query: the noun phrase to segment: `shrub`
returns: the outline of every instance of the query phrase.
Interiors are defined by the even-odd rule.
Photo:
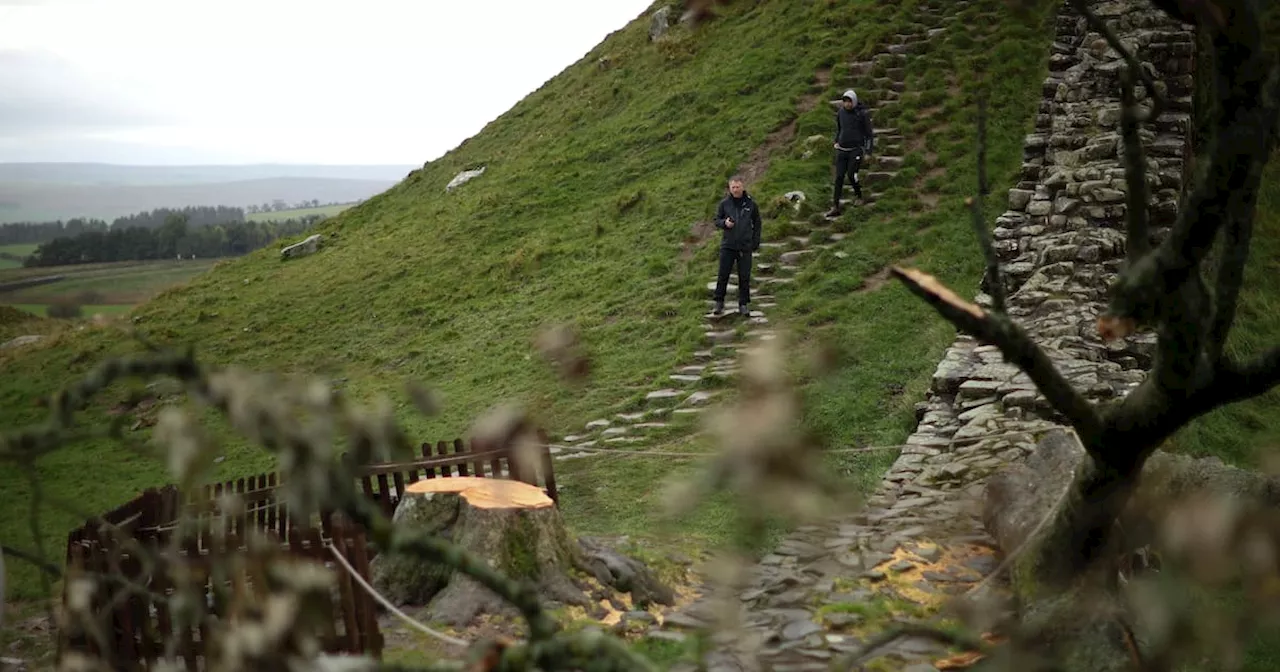
[[[54,302],[48,305],[46,312],[48,316],[52,318],[69,319],[78,318],[82,316],[83,312],[80,304],[72,300],[62,299]]]

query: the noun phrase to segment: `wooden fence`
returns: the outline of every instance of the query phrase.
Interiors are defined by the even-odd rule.
[[[376,603],[335,559],[330,548],[336,548],[366,582],[374,551],[366,545],[364,530],[341,514],[325,510],[310,520],[297,520],[277,495],[282,485],[280,474],[267,473],[205,486],[187,500],[174,485],[150,489],[129,502],[88,522],[67,535],[66,566],[90,573],[124,577],[149,594],[101,584],[93,600],[94,613],[103,615],[101,626],[112,649],[105,652],[87,632],[63,633],[60,652],[79,649],[104,658],[117,670],[146,670],[165,654],[165,641],[175,622],[167,598],[173,589],[171,565],[144,566],[139,556],[156,557],[155,550],[166,545],[179,548],[178,561],[197,578],[210,598],[209,611],[220,619],[231,616],[238,590],[266,590],[269,584],[261,574],[261,554],[273,550],[305,562],[317,562],[333,569],[339,584],[331,599],[331,624],[323,637],[326,652],[370,653],[380,658],[383,641],[376,619]],[[421,479],[466,476],[516,479],[541,487],[558,503],[554,474],[545,435],[540,433],[540,451],[535,469],[522,469],[506,449],[491,449],[473,440],[469,449],[461,439],[422,445],[419,460],[361,466],[357,486],[390,517],[408,485]],[[204,643],[208,636],[207,623],[197,628],[176,631],[176,653],[190,671],[202,669]],[[215,578],[208,570],[229,555],[240,560],[238,576]],[[233,492],[241,505],[228,514],[219,510],[220,497]],[[182,516],[196,523],[194,532],[180,532],[175,522]],[[272,543],[250,547],[246,542],[254,530]]]

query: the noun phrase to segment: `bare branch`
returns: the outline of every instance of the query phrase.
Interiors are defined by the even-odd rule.
[[[1127,187],[1127,199],[1126,216],[1127,232],[1126,251],[1128,261],[1131,265],[1150,251],[1148,200],[1145,153],[1139,133],[1140,120],[1133,88],[1135,77],[1141,75],[1130,68],[1121,72],[1121,132],[1124,148],[1125,172]]]
[[[1207,357],[1211,364],[1218,364],[1235,319],[1237,304],[1249,252],[1253,227],[1253,205],[1249,204],[1249,216],[1227,222],[1222,237],[1222,253],[1215,280],[1215,297],[1212,323],[1208,334]]]
[[[1215,378],[1211,386],[1207,388],[1201,396],[1210,397],[1216,402],[1212,408],[1263,394],[1280,384],[1280,347],[1276,347],[1249,362],[1237,363],[1226,361],[1222,362],[1215,371]]]
[[[1051,405],[1064,415],[1081,436],[1083,444],[1094,448],[1101,429],[1101,419],[1093,405],[1077,392],[1055,367],[1050,359],[1018,325],[1001,314],[986,314],[978,307],[962,300],[931,276],[914,269],[906,269],[895,266],[891,270],[911,291],[924,299],[957,328],[998,347],[1007,361],[1020,367],[1032,380]]]
[[[993,310],[998,313],[1005,313],[1005,291],[999,268],[999,260],[994,248],[990,233],[987,228],[983,208],[984,197],[989,191],[986,166],[987,143],[986,132],[987,98],[984,91],[978,95],[978,110],[977,193],[969,202],[972,215],[972,222],[986,261],[986,275],[989,282],[988,290],[991,297]]]
[[[1274,141],[1280,95],[1280,76],[1257,40],[1243,42],[1220,36],[1216,41],[1215,75],[1224,83],[1221,100],[1222,109],[1193,190],[1182,206],[1170,236],[1157,248],[1124,270],[1113,286],[1108,314],[1117,317],[1130,317],[1148,325],[1161,319],[1181,297],[1178,288],[1185,284],[1208,254],[1220,226],[1252,216],[1261,174]],[[1257,15],[1240,16],[1238,23],[1257,22]]]
[[[59,566],[34,553],[27,552],[11,546],[0,544],[0,554],[13,557],[24,561],[34,566],[55,580],[62,578],[62,572]]]

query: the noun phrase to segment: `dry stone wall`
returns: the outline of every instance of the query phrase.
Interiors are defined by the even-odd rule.
[[[859,650],[865,639],[879,634],[855,610],[822,608],[837,603],[893,598],[930,608],[941,598],[969,591],[998,565],[981,522],[983,490],[987,476],[1032,452],[1037,434],[1062,425],[1028,377],[1003,359],[999,351],[961,334],[938,364],[926,399],[917,406],[919,424],[867,507],[853,518],[800,528],[755,568],[754,583],[740,597],[748,635],[738,640],[757,652],[726,644],[707,656],[707,664],[717,670],[824,670],[839,653]],[[1005,277],[1009,311],[1033,336],[1078,389],[1095,401],[1124,395],[1141,381],[1151,360],[1152,340],[1139,337],[1109,348],[1096,335],[1096,317],[1104,310],[1106,289],[1123,262],[1126,189],[1120,133],[1119,77],[1124,61],[1064,2],[1056,19],[1056,33],[1034,132],[1026,137],[1020,180],[1008,192],[1007,210],[996,218],[994,235]],[[1153,232],[1158,238],[1174,220],[1190,150],[1194,33],[1153,8],[1148,0],[1121,0],[1093,6],[1168,89],[1169,106],[1161,117],[1143,128]],[[908,638],[869,655],[862,664],[881,657],[890,668],[929,672],[940,653],[931,642]],[[703,600],[665,619],[663,637],[707,623],[713,611]]]

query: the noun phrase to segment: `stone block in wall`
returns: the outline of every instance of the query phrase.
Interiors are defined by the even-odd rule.
[[[1010,210],[1017,211],[1024,211],[1035,193],[1024,189],[1010,189],[1008,193],[1008,206]]]

